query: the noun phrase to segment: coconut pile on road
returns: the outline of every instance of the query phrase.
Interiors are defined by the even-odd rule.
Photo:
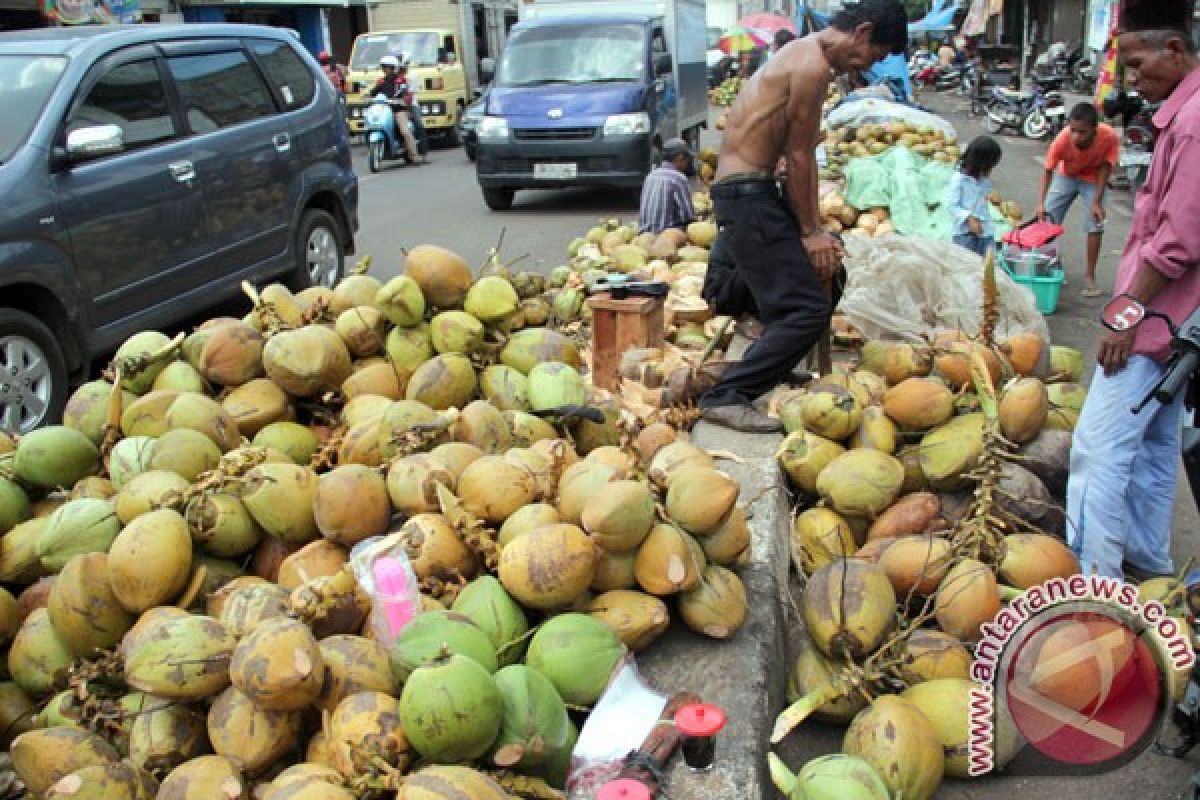
[[[583,313],[567,287],[581,282],[572,269],[556,271],[549,281],[494,265],[477,278],[462,257],[440,247],[422,245],[407,252],[403,275],[387,281],[353,274],[332,290],[265,287],[247,318],[211,320],[177,341],[148,331],[122,345],[106,378],[82,386],[69,401],[63,424],[0,440],[0,632],[4,647],[0,724],[9,760],[0,769],[11,795],[53,798],[398,798],[410,800],[558,797],[578,727],[624,655],[650,646],[675,618],[709,638],[730,637],[746,619],[745,589],[733,569],[746,558],[750,538],[737,484],[681,432],[664,423],[642,424],[586,382],[581,347],[551,324]],[[348,559],[354,546],[382,535],[380,544],[406,554],[420,585],[422,608],[393,642]],[[603,421],[572,418],[560,410],[589,403],[603,412]]]
[[[799,499],[792,535],[793,560],[805,583],[799,606],[805,629],[788,686],[789,706],[779,717],[771,740],[778,742],[809,717],[848,725],[842,753],[815,759],[794,775],[772,754],[772,773],[783,793],[793,797],[932,798],[944,776],[967,778],[971,649],[1007,598],[1052,579],[1080,573],[1080,565],[1063,540],[1065,521],[1062,511],[1072,431],[1085,396],[1080,353],[1023,333],[990,347],[958,331],[945,331],[924,345],[869,340],[855,369],[819,377],[805,389],[782,392],[773,403],[788,432],[777,457]],[[1105,689],[1094,675],[1079,669],[1066,681],[1038,687],[1047,696],[1081,711]],[[1186,612],[1178,579],[1157,579],[1141,586],[1142,602],[1157,599],[1182,620]],[[997,729],[997,767],[1002,767],[1022,743],[1015,731]]]

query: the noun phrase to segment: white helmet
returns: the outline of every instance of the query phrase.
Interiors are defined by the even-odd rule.
[[[398,69],[399,65],[398,59],[394,56],[389,55],[381,58],[379,65],[381,69],[388,66]]]

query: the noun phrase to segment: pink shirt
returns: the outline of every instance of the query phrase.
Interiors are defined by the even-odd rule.
[[[1129,236],[1119,264],[1115,290],[1119,294],[1129,290],[1142,263],[1146,262],[1171,280],[1150,303],[1150,308],[1165,314],[1180,325],[1200,302],[1200,246],[1200,71],[1194,70],[1178,85],[1152,119],[1158,133],[1146,182],[1135,198],[1136,208]],[[1149,319],[1139,327],[1133,351],[1162,361],[1169,355],[1171,338],[1165,324]]]

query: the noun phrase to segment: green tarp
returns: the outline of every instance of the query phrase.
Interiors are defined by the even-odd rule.
[[[845,170],[846,185],[845,202],[861,210],[885,206],[890,212],[892,224],[898,233],[943,240],[951,239],[951,219],[943,204],[945,190],[955,167],[923,157],[902,146],[894,146],[878,156],[860,157],[849,160]],[[995,206],[990,206],[997,239],[1011,229],[1011,225]]]

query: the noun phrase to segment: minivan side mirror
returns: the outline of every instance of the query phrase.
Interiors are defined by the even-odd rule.
[[[66,140],[66,156],[69,162],[85,161],[93,158],[121,153],[124,149],[124,137],[122,128],[114,123],[79,128],[68,132]]]
[[[672,70],[672,58],[670,54],[661,54],[655,57],[654,68],[655,77],[659,77],[671,74]]]
[[[479,65],[480,79],[482,83],[488,83],[492,81],[495,70],[495,60],[491,57],[486,57],[481,59]]]

